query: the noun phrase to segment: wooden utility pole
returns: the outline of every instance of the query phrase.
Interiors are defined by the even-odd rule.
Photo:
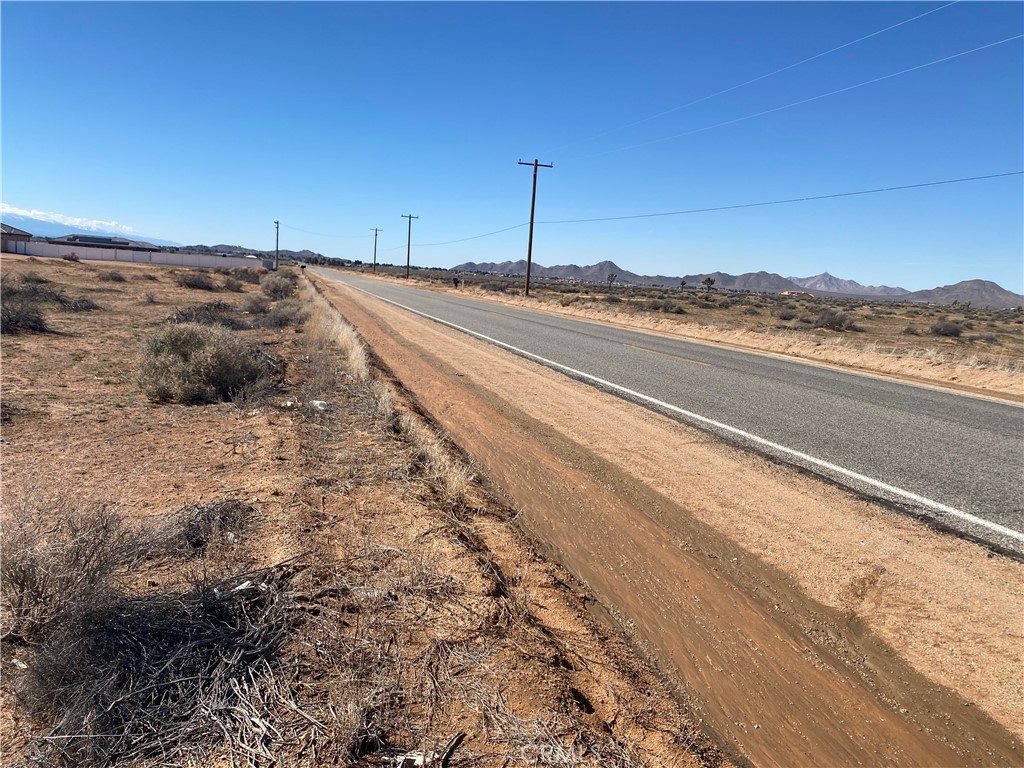
[[[411,242],[411,223],[413,219],[418,219],[418,216],[406,215],[402,215],[402,217],[409,219],[408,226],[407,253],[406,279],[409,279],[410,275],[410,264]]]
[[[372,270],[374,274],[376,273],[377,259],[377,243],[378,231],[383,231],[375,227],[373,230],[375,234],[374,244],[373,259],[373,266]]]
[[[279,267],[279,221],[275,221],[275,259],[274,268],[276,272]]]
[[[534,218],[536,197],[537,179],[538,167],[553,168],[553,164],[540,164],[536,158],[531,164],[520,160],[518,164],[528,166],[533,165],[533,181],[531,203],[528,246],[527,264],[525,290],[525,295],[529,297],[530,280],[532,261],[532,246],[534,226]]]

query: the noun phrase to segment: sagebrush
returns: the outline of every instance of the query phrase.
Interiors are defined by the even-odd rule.
[[[273,361],[223,327],[188,322],[166,326],[156,331],[147,339],[137,365],[137,382],[152,401],[191,404],[230,399],[233,392],[262,378],[270,378],[274,369]]]

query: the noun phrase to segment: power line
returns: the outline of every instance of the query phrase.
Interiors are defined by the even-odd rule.
[[[566,220],[541,221],[537,224],[558,224],[583,223],[660,217],[768,206],[810,201],[863,195],[886,192],[919,188],[1022,175],[1024,171],[1017,171],[994,174],[905,185],[855,191],[742,204],[655,213]]]
[[[353,240],[365,238],[370,238],[369,234],[329,234],[326,232],[315,232],[308,229],[301,229],[296,226],[291,226],[288,224],[281,224],[287,229],[293,229],[298,232],[302,232],[306,234],[314,234],[318,238],[333,238],[337,240]]]
[[[416,247],[428,247],[446,245],[464,242],[491,236],[527,226],[530,222],[523,222],[518,224],[490,232],[459,239],[447,241],[431,243],[418,243]],[[382,249],[382,252],[394,251],[399,249],[403,246],[398,245],[390,248]]]
[[[598,222],[660,217],[768,206],[855,196],[936,186],[1024,175],[1024,171],[1016,171],[992,174],[872,189],[784,199],[751,203],[654,213],[565,220],[552,220],[535,222],[544,225]],[[526,222],[491,232],[441,243],[417,244],[417,247],[465,242],[527,226],[529,222]],[[386,252],[398,250],[401,245],[381,250]]]
[[[577,144],[624,130],[662,117],[747,86],[810,62],[912,22],[961,2],[961,0],[955,0],[946,4],[838,46],[738,84],[655,114],[603,132],[578,140]]]
[[[486,233],[469,237],[448,241],[433,243],[417,244],[417,247],[427,247],[445,245],[459,243],[482,238],[527,226],[529,222],[524,222],[512,226]]]
[[[916,66],[822,94],[763,111],[674,135],[595,153],[584,157],[583,159],[590,158],[650,145],[695,134],[755,118],[805,104],[899,76],[996,46],[1024,38],[1024,33]]]

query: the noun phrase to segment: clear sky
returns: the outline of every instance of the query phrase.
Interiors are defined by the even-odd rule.
[[[373,227],[380,227],[380,260],[405,263],[406,214],[413,214],[413,264],[441,266],[525,258],[527,227],[465,242],[431,246],[521,224],[529,219],[531,172],[518,159],[555,164],[540,171],[537,222],[689,210],[929,182],[1024,170],[1024,4],[965,2],[470,3],[2,3],[2,199],[6,207],[119,223],[137,234],[182,242],[273,248],[274,220],[281,220],[281,246],[364,260],[372,258]],[[618,221],[536,225],[534,259],[544,265],[612,260],[633,272],[671,274],[764,270],[803,277],[825,271],[865,283],[920,289],[980,277],[1024,293],[1024,184],[1019,176],[785,205]]]

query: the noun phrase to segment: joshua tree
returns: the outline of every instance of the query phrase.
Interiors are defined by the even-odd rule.
[[[680,280],[680,291],[684,291],[687,284],[687,280]]]
[[[608,273],[607,280],[609,284],[609,288],[612,287],[617,278],[617,273]]]
[[[716,281],[713,277],[708,276],[701,281],[704,286],[707,293],[710,293],[712,287]]]

